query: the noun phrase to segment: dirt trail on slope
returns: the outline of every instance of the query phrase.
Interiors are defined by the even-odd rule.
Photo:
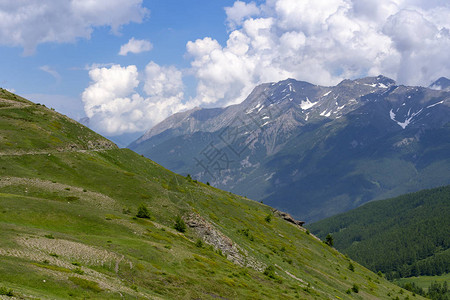
[[[0,156],[12,156],[33,155],[48,155],[62,153],[76,152],[80,153],[97,152],[106,151],[111,149],[77,149],[71,150],[67,149],[65,150],[51,149],[47,149],[49,150],[33,151],[21,151],[19,150],[7,152],[1,152],[0,150]]]
[[[32,106],[32,104],[30,104],[13,100],[8,99],[0,98],[0,109],[1,109],[20,108]],[[4,106],[5,103],[8,106]]]
[[[50,191],[58,191],[67,195],[61,195],[62,199],[66,196],[75,196],[81,201],[87,202],[99,208],[112,209],[118,211],[122,210],[122,206],[118,203],[112,198],[104,194],[92,191],[85,190],[82,187],[74,186],[62,183],[58,183],[46,180],[43,180],[35,178],[25,178],[5,176],[3,177],[0,176],[0,188],[11,186],[20,186],[20,185],[37,188]],[[25,193],[27,193],[27,189],[25,187]]]

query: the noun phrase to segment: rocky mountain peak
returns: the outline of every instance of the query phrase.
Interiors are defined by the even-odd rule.
[[[449,79],[445,77],[441,77],[430,85],[429,88],[437,90],[441,90],[450,91],[450,79]]]
[[[365,85],[378,88],[388,88],[397,84],[396,83],[395,81],[389,78],[382,75],[378,75],[380,76],[372,77],[367,77],[355,80],[354,82],[356,83]]]

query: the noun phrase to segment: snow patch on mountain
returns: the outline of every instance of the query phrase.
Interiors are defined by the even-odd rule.
[[[275,176],[275,172],[272,172],[270,175],[266,174],[264,175],[268,176],[267,175],[269,176],[265,178],[265,182],[266,181],[270,180],[273,176],[274,174]]]
[[[330,117],[331,115],[331,111],[328,112],[328,114],[326,109],[325,112],[324,110],[321,114],[320,112],[320,116]]]
[[[346,105],[345,104],[341,106],[338,106],[337,110],[339,111],[343,109]]]
[[[375,88],[381,88],[385,89],[389,87],[382,83],[374,83],[372,84],[365,84],[363,85],[369,86]]]
[[[259,107],[257,112],[259,113],[264,107],[264,105],[260,106],[262,107]]]
[[[293,84],[291,83],[288,84],[289,90],[291,92],[296,92],[295,88],[291,85]]]
[[[250,114],[256,109],[261,108],[257,111],[259,112],[262,108],[259,107],[261,107],[261,103],[258,103],[256,106],[246,112],[246,114]],[[263,105],[262,107],[264,107]]]
[[[408,110],[408,112],[407,116],[403,122],[400,122],[396,120],[396,115],[391,108],[390,113],[390,118],[400,126],[404,129],[410,124],[414,117],[420,114],[423,110],[424,109],[421,109],[417,112],[411,114],[411,109]]]
[[[310,101],[308,97],[307,96],[305,101],[302,100],[300,106],[303,110],[307,110],[311,108],[317,104],[318,102],[318,101],[313,103]]]
[[[440,104],[443,104],[444,103],[443,99],[442,101],[436,103],[428,106],[425,108],[430,108]]]
[[[390,119],[396,122],[395,118],[396,114],[394,113],[392,109],[391,109],[389,113],[390,115]]]

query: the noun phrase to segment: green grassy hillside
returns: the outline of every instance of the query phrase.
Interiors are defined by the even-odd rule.
[[[372,270],[385,272],[389,278],[393,278],[426,275],[439,275],[450,272],[450,186],[446,186],[405,195],[391,199],[372,202],[349,212],[320,221],[309,226],[310,230],[320,237],[324,237],[329,233],[333,235],[336,248]]]
[[[285,221],[273,214],[270,207],[217,189],[173,173],[128,149],[118,149],[110,142],[81,125],[51,110],[1,90],[0,113],[0,295],[29,299],[59,299],[74,298],[111,299],[216,299],[383,299],[400,298],[419,299],[359,265],[323,243],[303,229]],[[185,233],[174,230],[176,216],[181,216],[187,226]],[[149,218],[135,217],[141,204],[149,209]]]
[[[84,126],[65,116],[56,113],[52,113],[43,105],[36,104],[0,88],[0,150],[2,154],[38,153],[42,149],[48,152],[75,150],[82,150],[109,149],[118,148],[113,143],[101,136],[93,132]]]

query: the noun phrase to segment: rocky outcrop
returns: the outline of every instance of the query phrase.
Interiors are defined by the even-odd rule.
[[[275,215],[291,223],[299,226],[302,227],[305,222],[304,221],[300,221],[295,219],[288,213],[280,211],[276,209],[271,210],[273,211],[274,215]]]
[[[91,140],[87,142],[88,149],[91,150],[96,150],[100,149],[105,150],[116,149],[118,148],[117,145],[110,141],[106,139],[100,139],[98,140]]]
[[[101,139],[97,140],[90,140],[85,144],[78,143],[68,144],[61,147],[56,148],[57,152],[74,152],[95,151],[117,149],[118,149],[118,146],[112,142],[106,139]],[[52,152],[52,150],[48,150],[48,152]]]
[[[238,265],[249,267],[261,272],[266,268],[266,265],[249,256],[248,252],[235,243],[228,237],[218,230],[210,223],[197,214],[193,213],[184,218],[186,224],[196,232],[206,244],[212,245],[216,250],[220,250],[222,254],[226,256],[227,259]]]

